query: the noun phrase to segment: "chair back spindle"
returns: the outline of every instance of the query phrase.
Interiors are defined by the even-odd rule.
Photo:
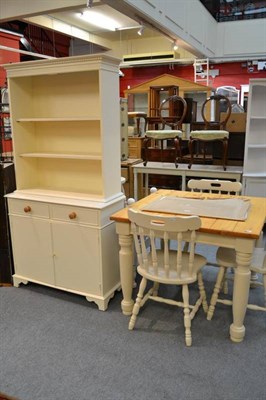
[[[195,250],[196,232],[201,226],[201,222],[199,216],[190,216],[186,217],[174,216],[176,217],[153,215],[134,211],[134,209],[129,209],[128,211],[131,224],[131,229],[134,237],[134,241],[138,259],[139,266],[154,276],[165,276],[166,279],[173,276],[180,280],[184,273],[184,265],[183,260],[184,254],[189,254],[185,273],[190,278],[195,275],[194,269],[193,271]],[[185,240],[190,243],[189,252],[183,252],[183,246]],[[177,246],[176,250],[171,250],[170,245],[170,240],[177,240]],[[147,236],[150,241],[150,245],[147,249],[146,242]],[[162,249],[158,245],[162,239],[163,244]],[[176,252],[176,257],[172,257],[172,252]]]

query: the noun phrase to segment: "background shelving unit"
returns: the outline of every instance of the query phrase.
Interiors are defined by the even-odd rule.
[[[254,196],[266,197],[266,79],[251,79],[250,84],[247,115],[247,125],[246,136],[245,151],[243,175],[244,190],[244,194]]]
[[[12,144],[11,120],[10,119],[9,99],[7,86],[0,88],[0,162],[9,162],[9,163],[13,161]]]
[[[124,206],[124,197],[121,191],[120,156],[119,68],[119,61],[114,57],[97,55],[70,57],[6,65],[10,98],[17,191],[7,196],[8,200],[15,273],[13,279],[16,286],[29,281],[42,284],[83,295],[90,301],[94,301],[100,309],[105,310],[109,300],[120,286],[118,254],[119,250],[114,223],[110,221],[110,215]]]

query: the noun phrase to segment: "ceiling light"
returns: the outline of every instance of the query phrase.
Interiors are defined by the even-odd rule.
[[[133,29],[131,30],[136,29],[140,29],[141,27],[140,25],[137,25],[133,26],[123,26],[115,29],[118,31],[129,30]]]
[[[90,8],[91,8],[93,4],[93,0],[87,0],[87,7]]]
[[[141,36],[142,35],[144,30],[144,26],[141,26],[137,33],[139,33],[137,34]]]
[[[115,20],[100,13],[95,11],[89,10],[79,13],[79,17],[85,21],[95,26],[103,28],[109,30],[114,31],[120,27],[121,27],[120,23],[119,23]]]
[[[176,51],[178,48],[177,42],[173,42],[172,47],[172,49]]]

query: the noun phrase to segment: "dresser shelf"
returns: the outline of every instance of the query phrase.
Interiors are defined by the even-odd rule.
[[[102,158],[103,157],[99,156],[76,154],[71,154],[51,153],[23,153],[25,154],[20,154],[20,157],[31,158],[52,158],[61,159],[59,158],[66,159],[71,159],[76,160],[74,159],[81,160],[101,160]]]
[[[57,122],[80,121],[99,121],[100,119],[99,115],[98,117],[95,116],[89,117],[83,116],[85,117],[65,117],[59,118],[61,117],[53,118],[29,118],[19,118],[15,121],[23,123],[24,122]]]

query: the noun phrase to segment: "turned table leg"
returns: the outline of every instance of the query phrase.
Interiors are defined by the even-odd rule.
[[[233,305],[232,309],[233,313],[233,322],[230,327],[230,337],[233,342],[240,342],[244,339],[245,333],[244,320],[248,301],[250,282],[250,275],[251,275],[249,267],[251,262],[252,254],[250,253],[245,253],[238,251],[236,253],[237,268],[235,270],[234,282],[233,297]]]
[[[126,315],[131,315],[134,303],[132,298],[133,282],[133,253],[132,249],[133,245],[133,240],[131,235],[125,235],[119,234],[119,241],[120,249],[119,254],[120,270],[121,286],[123,295],[123,299],[121,303],[122,312]]]

